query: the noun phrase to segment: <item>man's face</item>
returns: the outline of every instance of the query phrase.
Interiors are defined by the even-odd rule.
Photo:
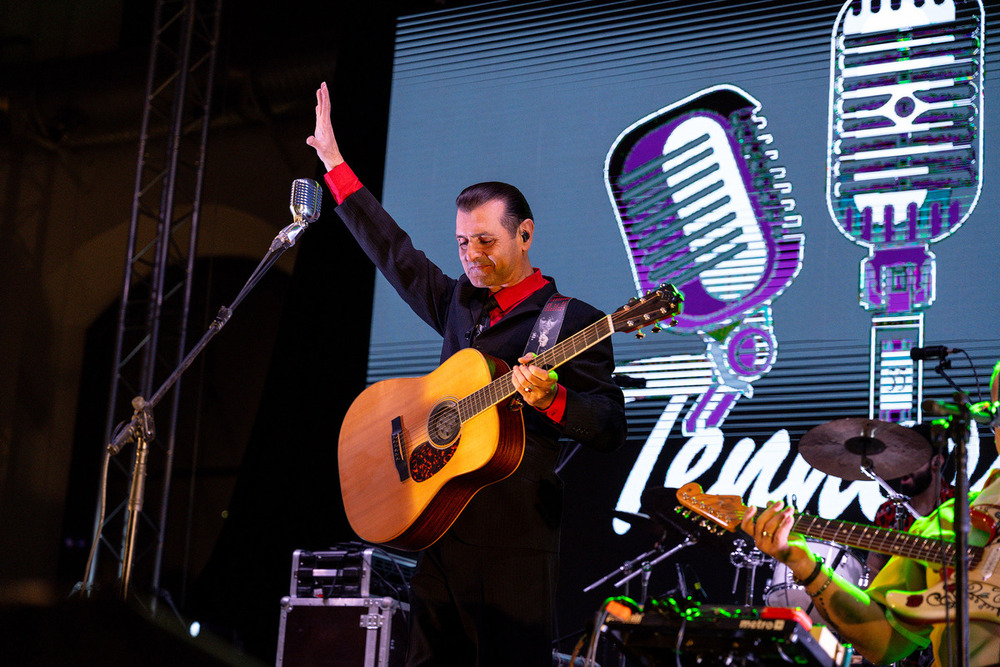
[[[492,200],[470,211],[457,210],[456,231],[460,257],[465,273],[474,285],[496,291],[504,286],[518,282],[525,277],[524,243],[519,235],[510,233],[501,222],[505,209],[503,200]]]
[[[930,486],[933,480],[933,475],[932,462],[930,461],[917,470],[910,473],[898,479],[888,481],[889,486],[896,491],[905,495],[911,498],[920,494]]]

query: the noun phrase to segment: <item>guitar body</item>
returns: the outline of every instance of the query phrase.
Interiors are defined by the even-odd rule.
[[[956,606],[954,574],[944,580],[922,592],[891,591],[886,594],[887,605],[900,616],[913,623],[932,624],[955,620]],[[1000,556],[1000,543],[995,542],[984,548],[983,556],[978,565],[971,567],[969,572],[967,596],[970,620],[1000,623],[1000,588],[996,570],[997,560]]]
[[[469,348],[456,353],[426,377],[383,380],[370,386],[352,403],[341,428],[338,454],[341,486],[346,513],[353,530],[365,541],[413,551],[425,548],[441,537],[481,488],[510,476],[520,463],[524,449],[524,426],[520,411],[509,409],[509,399],[469,417],[463,424],[458,418],[456,403],[510,370],[505,363]]]

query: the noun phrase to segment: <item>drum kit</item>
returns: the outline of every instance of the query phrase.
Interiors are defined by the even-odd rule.
[[[675,511],[677,503],[674,489],[652,488],[643,493],[641,513],[615,512],[615,516],[648,533],[658,535],[657,546],[587,587],[587,592],[617,575],[621,575],[615,585],[620,586],[642,573],[642,600],[646,599],[650,568],[683,548],[697,544],[704,546],[727,546],[731,549],[730,562],[736,570],[732,593],[736,594],[742,570],[748,570],[743,603],[746,607],[754,606],[757,568],[768,564],[771,568],[771,576],[763,590],[763,604],[768,607],[801,607],[815,622],[824,623],[803,587],[797,584],[788,568],[759,551],[746,536],[734,538],[731,534],[693,534],[680,525]],[[913,430],[896,424],[865,418],[843,418],[816,426],[803,435],[798,444],[798,452],[809,465],[822,472],[847,481],[872,480],[880,484],[889,500],[896,504],[897,521],[902,521],[907,512],[919,516],[909,504],[909,499],[896,491],[887,481],[900,478],[920,468],[931,459],[931,443]],[[869,569],[861,558],[849,548],[835,543],[809,539],[809,546],[813,553],[822,557],[838,575],[862,588],[869,584]],[[665,545],[671,533],[683,539],[669,550]],[[687,595],[684,579],[679,573],[680,593]]]

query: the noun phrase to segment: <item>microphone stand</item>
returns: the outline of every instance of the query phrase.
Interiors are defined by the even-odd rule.
[[[956,478],[956,486],[954,510],[955,514],[954,524],[956,556],[955,569],[955,591],[957,626],[957,636],[960,644],[958,667],[967,667],[969,663],[969,611],[968,590],[969,578],[968,537],[970,530],[969,497],[969,480],[967,472],[967,445],[970,427],[973,422],[969,406],[968,396],[944,370],[952,366],[949,359],[941,359],[934,371],[945,379],[954,390],[954,401],[960,412],[950,418],[946,433],[955,444]]]
[[[649,578],[649,574],[652,567],[679,551],[689,546],[694,545],[697,541],[696,537],[690,534],[684,537],[684,541],[665,551],[660,547],[661,554],[652,560],[648,561],[643,560],[647,554],[642,555],[628,564],[631,566],[641,561],[641,568],[630,573],[618,581],[613,584],[617,589],[640,574],[643,574],[642,586],[643,604],[645,604]]]
[[[972,422],[967,395],[961,391],[955,391],[955,403],[960,407],[960,414],[951,417],[946,433],[955,442],[956,472],[956,489],[954,511],[955,515],[954,524],[956,552],[955,573],[955,593],[958,639],[960,647],[959,666],[966,667],[969,663],[969,577],[968,536],[970,531],[969,482],[967,471],[967,444],[970,426]]]
[[[128,514],[122,559],[119,593],[122,600],[127,600],[135,555],[134,550],[139,515],[143,505],[145,492],[146,464],[149,443],[155,438],[155,427],[152,411],[210,341],[226,324],[237,307],[284,252],[293,246],[297,237],[318,215],[318,209],[314,216],[307,217],[296,213],[293,223],[282,230],[272,242],[266,254],[231,304],[220,308],[219,312],[203,336],[149,400],[137,395],[132,401],[134,413],[130,421],[119,428],[107,446],[107,456],[116,456],[128,442],[136,442],[136,452],[129,494]],[[85,580],[92,584],[94,562],[93,558],[102,528],[101,522],[96,527],[91,555],[86,567]]]
[[[615,576],[623,573],[627,575],[613,584],[618,588],[640,574],[644,573],[642,593],[643,599],[640,603],[645,604],[645,596],[648,585],[648,574],[652,567],[680,550],[697,543],[697,536],[687,533],[683,541],[670,549],[666,549],[662,542],[663,536],[653,548],[624,563],[616,569],[584,588],[583,592],[589,592]],[[634,569],[639,565],[641,569]]]

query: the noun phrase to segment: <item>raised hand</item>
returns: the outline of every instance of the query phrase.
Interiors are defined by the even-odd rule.
[[[330,97],[327,85],[324,81],[317,90],[316,123],[314,134],[306,138],[306,143],[315,149],[318,156],[328,171],[344,161],[339,149],[333,129],[330,114],[331,108]]]

